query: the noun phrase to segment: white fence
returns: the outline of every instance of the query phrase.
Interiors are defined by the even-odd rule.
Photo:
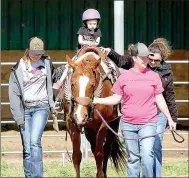
[[[88,158],[88,152],[91,151],[88,147],[89,144],[84,135],[82,135],[81,144],[81,149],[82,153],[86,153],[82,156],[85,158],[86,161]],[[62,163],[64,166],[65,162],[65,154],[67,154],[67,152],[72,153],[72,151],[70,150],[66,151],[68,150],[45,150],[42,152],[49,154],[61,153],[62,155]],[[188,151],[188,148],[164,148],[161,150],[166,151]],[[171,61],[167,60],[166,62],[171,63],[184,64],[188,64],[189,62],[188,60],[177,60]],[[2,151],[1,154],[22,154],[22,152],[20,151]],[[16,62],[1,62],[1,66],[11,66],[16,64]],[[189,83],[188,81],[175,81],[174,84],[181,85],[188,85]],[[1,136],[1,139],[16,138],[21,136],[18,135],[10,136],[4,135],[5,136]],[[56,134],[54,135],[43,135],[43,137],[65,137],[65,135]],[[1,124],[14,124],[15,122],[16,121],[12,121],[8,120],[10,121],[1,121]],[[176,100],[177,103],[188,103],[189,101],[189,100]],[[62,64],[64,65],[68,63],[66,62],[53,62],[53,64]],[[189,118],[178,118],[178,120],[183,121],[188,121],[189,119]],[[8,105],[11,103],[7,102],[1,102],[1,105]],[[8,83],[3,83],[5,84],[1,84],[1,87],[7,87],[8,85]],[[188,132],[184,133],[178,133],[181,135],[188,135]],[[169,135],[172,133],[165,133],[165,135]],[[58,120],[58,122],[63,122],[62,120]],[[47,122],[52,122],[52,120],[50,120]]]

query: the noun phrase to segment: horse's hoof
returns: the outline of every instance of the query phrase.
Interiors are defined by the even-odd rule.
[[[97,174],[96,177],[99,178],[104,178],[105,177],[103,173],[101,174]]]

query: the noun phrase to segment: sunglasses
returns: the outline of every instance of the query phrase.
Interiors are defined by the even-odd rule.
[[[151,62],[155,62],[157,63],[161,62],[161,60],[155,59],[151,59],[149,58],[150,63]]]
[[[149,58],[149,61],[152,62],[156,62],[157,63],[162,61],[158,59],[153,59]],[[150,54],[149,56],[153,56],[154,58],[154,54]]]

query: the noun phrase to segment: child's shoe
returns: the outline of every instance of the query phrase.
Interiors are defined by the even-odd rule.
[[[53,89],[60,89],[62,87],[63,83],[63,81],[62,83],[59,79],[57,82],[53,84]]]

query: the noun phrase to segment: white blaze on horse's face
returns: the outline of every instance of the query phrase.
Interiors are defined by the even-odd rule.
[[[79,97],[85,97],[86,88],[89,81],[89,78],[86,76],[80,76],[79,81]],[[78,103],[78,107],[75,114],[76,114],[77,119],[77,123],[79,124],[83,124],[81,123],[87,118],[83,118],[81,114],[82,108],[83,106],[79,104]]]

